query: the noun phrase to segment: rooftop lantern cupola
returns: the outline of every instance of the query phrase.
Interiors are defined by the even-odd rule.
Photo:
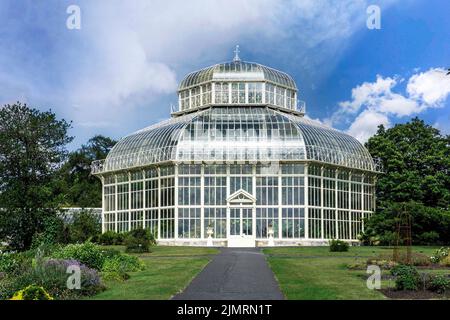
[[[213,106],[239,106],[243,107],[254,106],[266,106],[301,115],[305,112],[305,103],[297,100],[298,90],[294,80],[290,75],[272,68],[257,63],[242,61],[239,55],[240,51],[238,44],[234,51],[234,57],[232,61],[218,64],[190,73],[182,80],[178,89],[179,103],[179,110],[172,115],[177,116]]]

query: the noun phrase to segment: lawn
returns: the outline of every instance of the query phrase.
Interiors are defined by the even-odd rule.
[[[152,252],[138,255],[145,263],[146,267],[144,271],[134,272],[130,273],[131,278],[124,282],[112,281],[106,282],[107,290],[91,298],[92,299],[114,299],[165,300],[182,291],[190,282],[208,263],[212,259],[213,255],[218,253],[218,249],[208,248],[186,247],[172,247],[158,246],[151,248]],[[124,247],[114,246],[113,248],[123,251]]]
[[[349,270],[346,265],[361,261],[365,261],[372,256],[392,254],[392,248],[384,247],[351,247],[348,252],[329,252],[329,247],[283,247],[262,249],[274,273],[285,296],[289,299],[378,299],[387,299],[381,292],[367,289],[365,279],[367,275],[364,270]],[[208,263],[219,250],[213,248],[191,247],[176,247],[158,246],[152,248],[152,252],[138,255],[146,265],[146,270],[130,273],[131,278],[123,282],[112,281],[106,282],[107,290],[90,299],[168,299],[182,291],[189,283]],[[412,251],[431,255],[437,247],[414,247]],[[392,280],[382,280],[382,287],[392,286]],[[450,270],[429,270],[435,273],[449,273]],[[113,246],[114,248],[124,252],[124,246]]]
[[[329,252],[329,247],[286,247],[284,248],[268,248],[263,250],[285,296],[289,299],[297,300],[304,299],[385,299],[384,295],[377,291],[367,289],[364,277],[365,272],[360,270],[349,270],[345,265],[359,261],[366,261],[368,257],[384,254],[391,254],[393,249],[384,247],[351,247],[348,252]],[[412,251],[431,255],[437,247],[414,247]]]
[[[179,257],[202,256],[215,255],[220,251],[216,248],[198,247],[194,247],[172,246],[153,246],[150,253],[145,253],[137,255],[141,258],[164,257]],[[114,249],[125,253],[125,246],[102,246],[102,248],[109,249]]]

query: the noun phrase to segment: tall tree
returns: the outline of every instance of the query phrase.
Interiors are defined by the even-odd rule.
[[[377,186],[377,198],[379,202],[390,201],[397,202],[414,201],[422,203],[427,206],[448,209],[450,204],[450,136],[441,135],[438,129],[426,124],[416,117],[406,124],[398,124],[387,130],[381,125],[376,135],[370,138],[366,145],[373,156],[381,159],[386,173],[380,176]]]
[[[450,136],[443,135],[436,129],[416,117],[406,124],[398,124],[387,130],[381,125],[377,133],[369,139],[366,145],[372,156],[380,158],[384,167],[385,173],[379,176],[377,184],[377,215],[369,221],[367,231],[387,239],[392,239],[392,232],[395,231],[396,218],[403,203],[408,203],[407,207],[413,217],[413,234],[415,241],[425,243],[434,241],[439,242],[446,242],[450,240],[450,231],[448,227],[450,223]]]
[[[101,184],[99,179],[90,174],[92,161],[96,160],[105,159],[109,151],[117,143],[113,139],[99,135],[90,139],[86,145],[84,145],[79,149],[69,154],[69,158],[60,171],[60,176],[63,182],[64,201],[67,206],[88,207],[101,207]]]
[[[54,200],[52,189],[54,175],[61,166],[67,155],[66,144],[72,141],[72,137],[68,136],[69,123],[64,120],[58,120],[52,111],[43,112],[29,107],[25,104],[18,102],[14,104],[9,104],[0,109],[0,209],[0,239],[7,240],[11,247],[21,250],[29,248],[36,233],[42,232],[45,220],[50,216],[56,215],[56,210],[57,205]]]

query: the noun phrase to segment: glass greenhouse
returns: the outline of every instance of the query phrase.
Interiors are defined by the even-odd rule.
[[[187,75],[178,87],[179,110],[173,113],[171,119],[136,132],[120,140],[104,160],[94,162],[91,171],[101,179],[103,186],[102,230],[122,232],[137,228],[148,228],[156,235],[160,244],[179,245],[254,246],[308,244],[322,244],[330,239],[356,241],[364,226],[363,220],[374,212],[374,186],[378,170],[374,161],[362,144],[349,135],[304,117],[304,104],[297,100],[298,91],[294,80],[287,74],[258,64],[241,61],[237,55],[233,61],[215,65]]]

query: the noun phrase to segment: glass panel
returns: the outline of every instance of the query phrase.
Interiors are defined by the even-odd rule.
[[[227,188],[226,187],[226,177],[214,176],[206,176],[204,179],[205,183],[204,190],[204,201],[205,205],[225,205],[227,196],[226,193]]]
[[[234,176],[230,177],[230,185],[231,183],[230,190],[231,194],[241,189],[242,189],[250,193],[252,193],[252,187],[253,189],[252,182],[253,178],[251,177],[247,177],[243,176],[239,177],[232,177]]]
[[[201,238],[201,227],[200,212],[200,208],[178,208],[178,238]]]
[[[256,207],[256,236],[259,238],[268,238],[268,228],[272,225],[274,232],[274,238],[278,238],[278,208],[260,208]]]
[[[336,217],[335,210],[331,210],[325,209],[323,210],[324,228],[324,238],[327,239],[334,239],[337,237],[336,232]]]
[[[241,104],[245,103],[245,83],[232,83],[232,101],[230,101],[234,104]]]
[[[230,208],[230,235],[239,235],[241,234],[240,227],[241,227],[240,220],[240,209],[238,208]]]
[[[304,205],[304,177],[293,176],[291,177],[282,177],[282,205]]]
[[[172,209],[161,209],[161,224],[160,228],[161,232],[160,238],[166,239],[169,238],[174,238],[174,225],[175,227],[174,220],[174,209],[170,208]]]
[[[242,208],[242,233],[245,235],[251,235],[253,234],[252,223],[252,209],[250,208]]]
[[[229,99],[229,84],[227,83],[215,83],[215,103],[222,104],[227,104],[230,102]]]
[[[262,103],[262,83],[248,83],[248,103]]]
[[[308,223],[309,233],[309,237],[315,239],[321,238],[322,237],[321,228],[321,209],[319,209],[309,208]]]
[[[304,237],[304,208],[282,208],[282,238],[300,238]]]
[[[156,236],[158,231],[158,210],[147,210],[145,213],[145,225],[147,229],[149,229],[152,234]]]
[[[102,170],[115,170],[148,165],[170,160],[191,161],[265,161],[304,160],[309,159],[327,163],[368,170],[374,170],[374,163],[369,153],[360,142],[348,135],[308,119],[264,108],[221,107],[208,109],[200,112],[172,118],[171,120],[155,125],[123,138],[109,153]],[[340,179],[349,181],[348,171],[340,174]],[[169,175],[174,173],[161,167],[161,175]],[[324,176],[332,177],[333,172],[324,172]],[[373,178],[364,178],[373,185]],[[123,182],[129,180],[125,175]],[[118,174],[118,182],[122,181]]]
[[[226,207],[221,208],[204,208],[204,226],[205,230],[204,231],[205,237],[207,237],[207,227],[213,227],[213,233],[212,238],[226,238]]]
[[[188,176],[186,177],[179,177],[178,180],[179,187],[178,190],[178,205],[201,205],[201,177],[192,177]]]
[[[278,204],[278,177],[256,177],[256,193],[257,205],[274,205]]]
[[[210,104],[211,102],[211,94],[212,96],[211,88],[211,84],[207,84],[202,86],[202,100],[201,104],[204,105]]]

